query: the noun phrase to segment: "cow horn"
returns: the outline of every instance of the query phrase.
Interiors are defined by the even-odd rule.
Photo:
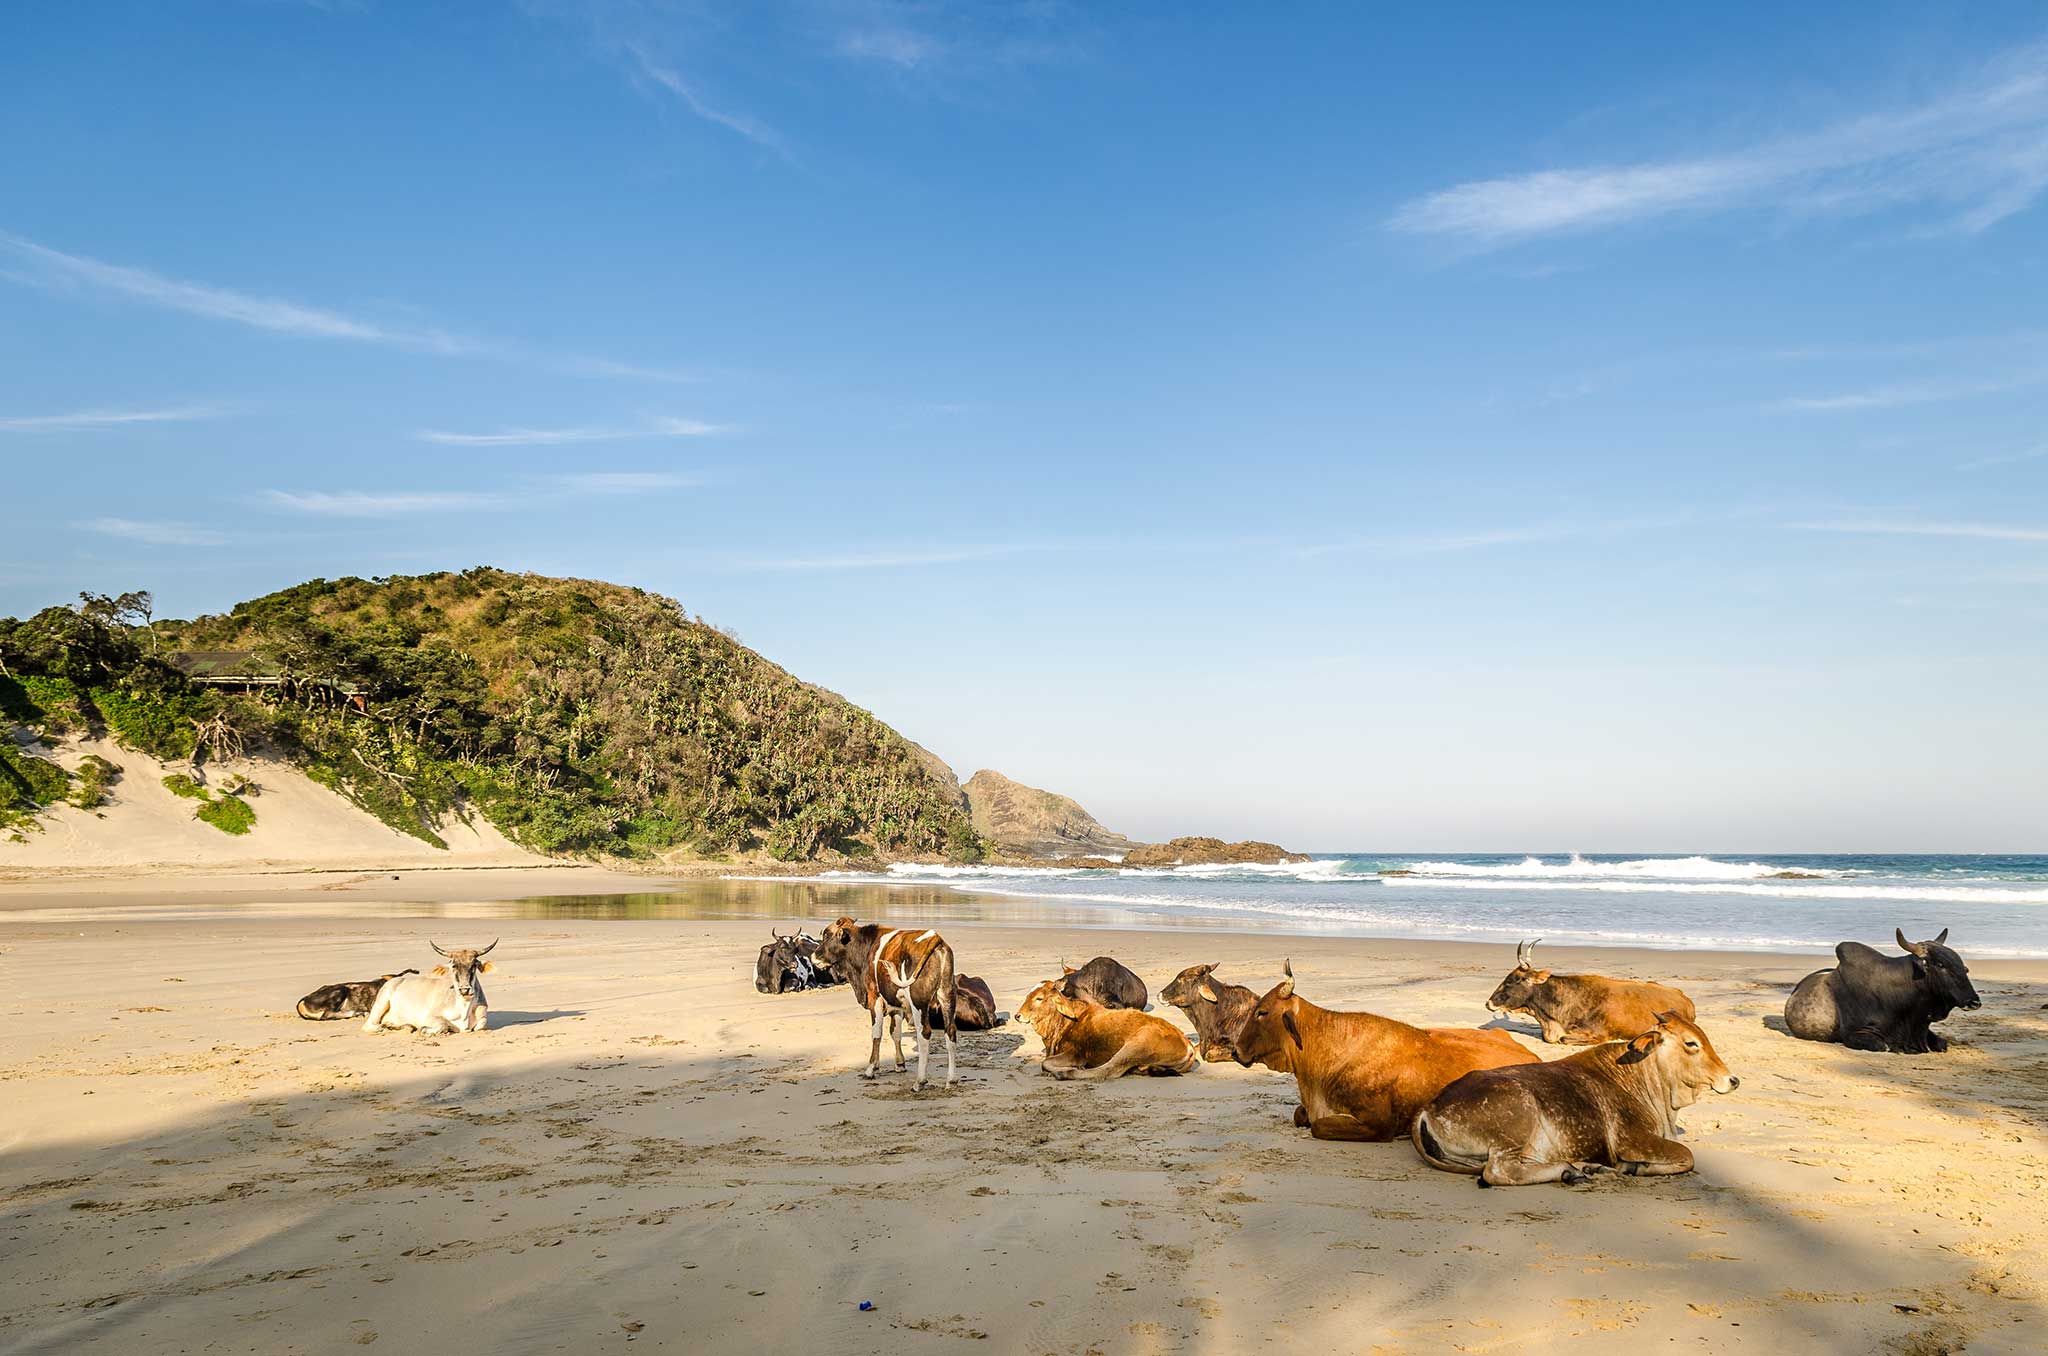
[[[1518,944],[1517,955],[1517,968],[1530,968],[1530,951],[1534,943],[1529,940],[1523,940]]]
[[[1917,956],[1923,956],[1925,952],[1925,943],[1918,944],[1910,942],[1905,938],[1902,929],[1895,928],[1895,936],[1897,943],[1902,950]]]
[[[1279,997],[1288,998],[1292,996],[1294,991],[1294,977],[1291,968],[1291,958],[1283,961],[1283,978],[1277,989]]]
[[[449,954],[435,942],[430,939],[430,947],[438,954],[445,956]]]
[[[494,949],[501,939],[496,939],[488,946],[479,951],[476,955],[480,958]]]
[[[1933,939],[1935,945],[1945,944],[1949,931],[1948,927],[1944,927],[1940,933]]]

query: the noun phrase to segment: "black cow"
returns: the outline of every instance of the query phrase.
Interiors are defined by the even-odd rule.
[[[963,1031],[982,1031],[995,1029],[1008,1022],[1009,1014],[997,1010],[991,987],[980,977],[961,975],[955,978],[955,1013],[957,1029]]]
[[[1842,1043],[1854,1049],[1908,1053],[1938,1052],[1948,1048],[1948,1040],[1932,1031],[1931,1023],[1946,1019],[1956,1007],[1973,1011],[1982,1005],[1960,957],[1945,945],[1948,928],[1929,942],[1911,943],[1895,928],[1898,945],[1909,954],[1891,958],[1861,943],[1847,940],[1836,947],[1838,966],[1805,976],[1787,1000],[1784,1015],[1788,1031],[1802,1039]]]
[[[1109,956],[1097,956],[1078,969],[1062,965],[1061,993],[1066,997],[1084,999],[1110,1009],[1149,1010],[1148,992],[1145,984],[1135,973]]]
[[[819,942],[800,932],[785,937],[770,930],[775,940],[761,948],[757,961],[755,984],[757,991],[769,994],[803,991],[844,982],[832,970],[818,959]]]

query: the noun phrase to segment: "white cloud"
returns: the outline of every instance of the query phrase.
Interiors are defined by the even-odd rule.
[[[229,538],[221,532],[182,522],[136,520],[117,517],[99,517],[78,524],[85,530],[151,545],[182,546],[213,546],[226,544]]]
[[[701,483],[698,479],[681,473],[663,472],[625,472],[613,471],[566,474],[555,478],[555,483],[572,492],[596,495],[623,494],[665,489],[686,488]]]
[[[660,471],[592,471],[545,477],[522,486],[496,490],[291,491],[272,489],[260,494],[259,503],[276,510],[312,516],[373,519],[393,519],[420,515],[520,509],[558,502],[566,496],[598,497],[686,488],[702,482],[684,473]]]
[[[936,40],[911,29],[892,26],[852,31],[841,36],[839,47],[842,54],[859,59],[874,60],[909,70],[931,61],[942,54],[943,48]]]
[[[748,115],[719,108],[706,101],[676,69],[660,62],[638,43],[629,43],[626,48],[640,76],[667,91],[699,118],[727,129],[788,159],[790,154],[786,140],[773,128]]]
[[[2048,380],[2048,370],[1993,378],[1937,380],[1901,383],[1825,395],[1787,398],[1772,403],[1768,408],[1781,411],[1808,413],[1832,413],[1891,408],[2001,394],[2038,385]]]
[[[811,572],[930,567],[964,563],[1067,548],[1071,543],[1023,543],[985,546],[885,549],[797,557],[747,559],[731,563],[733,568],[744,571],[781,572]]]
[[[1863,519],[1790,523],[1796,530],[1849,534],[1916,536],[2022,542],[2048,542],[2048,528],[1950,520]]]
[[[731,431],[727,427],[696,420],[666,416],[651,419],[637,427],[588,426],[547,429],[512,428],[488,433],[468,433],[438,430],[420,430],[414,436],[419,440],[438,444],[466,446],[555,445],[651,438],[711,436]]]
[[[1389,225],[1405,233],[1454,237],[1484,245],[1668,216],[1754,206],[1843,215],[1905,204],[1938,207],[1943,229],[1977,232],[2029,207],[2048,185],[2048,44],[2035,44],[2006,54],[1945,97],[1913,107],[1850,118],[1817,131],[1765,140],[1724,153],[1641,163],[1546,170],[1460,184],[1402,205]]]
[[[193,421],[218,417],[224,411],[210,405],[177,408],[127,411],[99,410],[52,415],[0,418],[0,432],[24,433],[85,431],[134,424]]]

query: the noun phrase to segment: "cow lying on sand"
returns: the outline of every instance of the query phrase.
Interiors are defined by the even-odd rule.
[[[972,976],[956,976],[954,998],[956,1028],[961,1031],[986,1031],[1002,1026],[1009,1020],[1009,1014],[999,1011],[996,1007],[992,990],[985,980]]]
[[[1839,1042],[1855,1049],[1904,1053],[1941,1052],[1949,1042],[1930,1028],[1932,1023],[1946,1019],[1956,1008],[1974,1010],[1982,1006],[1961,957],[1946,946],[1947,927],[1933,940],[1910,943],[1897,928],[1894,935],[1905,956],[1889,957],[1861,943],[1847,940],[1836,947],[1838,966],[1806,975],[1787,1000],[1783,1016],[1791,1034],[1806,1040]]]
[[[1296,996],[1290,962],[1281,983],[1259,1000],[1231,1040],[1235,1059],[1244,1066],[1259,1064],[1296,1077],[1301,1104],[1295,1110],[1295,1125],[1308,1127],[1315,1139],[1389,1141],[1408,1133],[1414,1115],[1448,1084],[1473,1070],[1538,1061],[1506,1032],[1458,1028],[1420,1028],[1375,1014],[1326,1010]]]
[[[948,1086],[958,1082],[956,1062],[957,1032],[953,949],[932,929],[913,932],[859,923],[843,916],[825,930],[818,958],[853,986],[855,999],[868,1009],[873,1023],[869,1064],[861,1076],[874,1079],[878,1071],[879,1053],[886,1017],[899,1071],[906,1068],[901,1039],[902,1021],[907,1019],[918,1048],[917,1090],[928,1086],[927,1069],[931,1033],[942,1028],[947,1040]]]
[[[758,992],[772,994],[804,991],[841,982],[831,970],[817,958],[821,943],[800,931],[786,936],[772,932],[773,941],[761,948],[757,959],[755,986]]]
[[[1258,1002],[1258,995],[1248,988],[1224,983],[1213,978],[1214,963],[1187,967],[1160,993],[1163,1001],[1180,1009],[1196,1028],[1196,1046],[1201,1059],[1207,1062],[1224,1062],[1234,1058],[1231,1037]]]
[[[1064,996],[1092,1002],[1105,1008],[1118,1009],[1148,1010],[1148,990],[1142,979],[1124,965],[1108,956],[1097,956],[1078,968],[1062,965],[1063,975],[1058,983]]]
[[[1516,966],[1499,984],[1486,1003],[1489,1012],[1525,1013],[1539,1022],[1546,1043],[1591,1044],[1617,1039],[1627,1039],[1655,1024],[1657,1013],[1673,1010],[1688,1021],[1695,1020],[1695,1008],[1688,996],[1676,988],[1651,982],[1613,979],[1592,974],[1560,975],[1533,967],[1533,940],[1519,945]]]
[[[1669,1011],[1632,1040],[1609,1042],[1556,1061],[1467,1073],[1447,1087],[1413,1120],[1412,1139],[1423,1159],[1441,1170],[1477,1175],[1481,1185],[1523,1185],[1554,1181],[1577,1184],[1589,1173],[1615,1168],[1630,1174],[1677,1174],[1693,1168],[1692,1150],[1675,1140],[1677,1111],[1696,1102],[1707,1088],[1722,1095],[1740,1086],[1698,1025]]]
[[[1062,993],[1059,980],[1047,980],[1032,990],[1018,1010],[1018,1017],[1035,1028],[1046,1051],[1040,1067],[1050,1076],[1061,1079],[1106,1080],[1128,1074],[1183,1074],[1199,1063],[1183,1032],[1162,1018],[1129,1009],[1113,1009]]]
[[[362,1028],[369,1033],[388,1027],[438,1034],[460,1031],[479,1032],[487,1028],[488,1006],[480,975],[493,967],[481,958],[496,947],[497,941],[480,950],[446,950],[429,941],[434,950],[448,961],[426,974],[403,974],[380,986]]]
[[[300,999],[295,1009],[300,1017],[307,1020],[341,1020],[364,1016],[370,1011],[378,991],[383,984],[399,975],[412,975],[418,973],[416,969],[408,969],[370,981],[344,982],[325,985]]]

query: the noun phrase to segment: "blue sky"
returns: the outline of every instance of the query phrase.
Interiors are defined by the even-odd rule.
[[[1249,833],[1312,848],[1567,850],[2041,850],[2048,754],[2048,21],[2037,5],[1380,9],[806,1],[748,4],[244,2],[11,7],[0,36],[0,614],[109,589],[154,588],[167,616],[207,611],[306,578],[495,565],[633,583],[671,594],[801,675],[848,694],[953,761],[1065,790],[1131,834]]]

